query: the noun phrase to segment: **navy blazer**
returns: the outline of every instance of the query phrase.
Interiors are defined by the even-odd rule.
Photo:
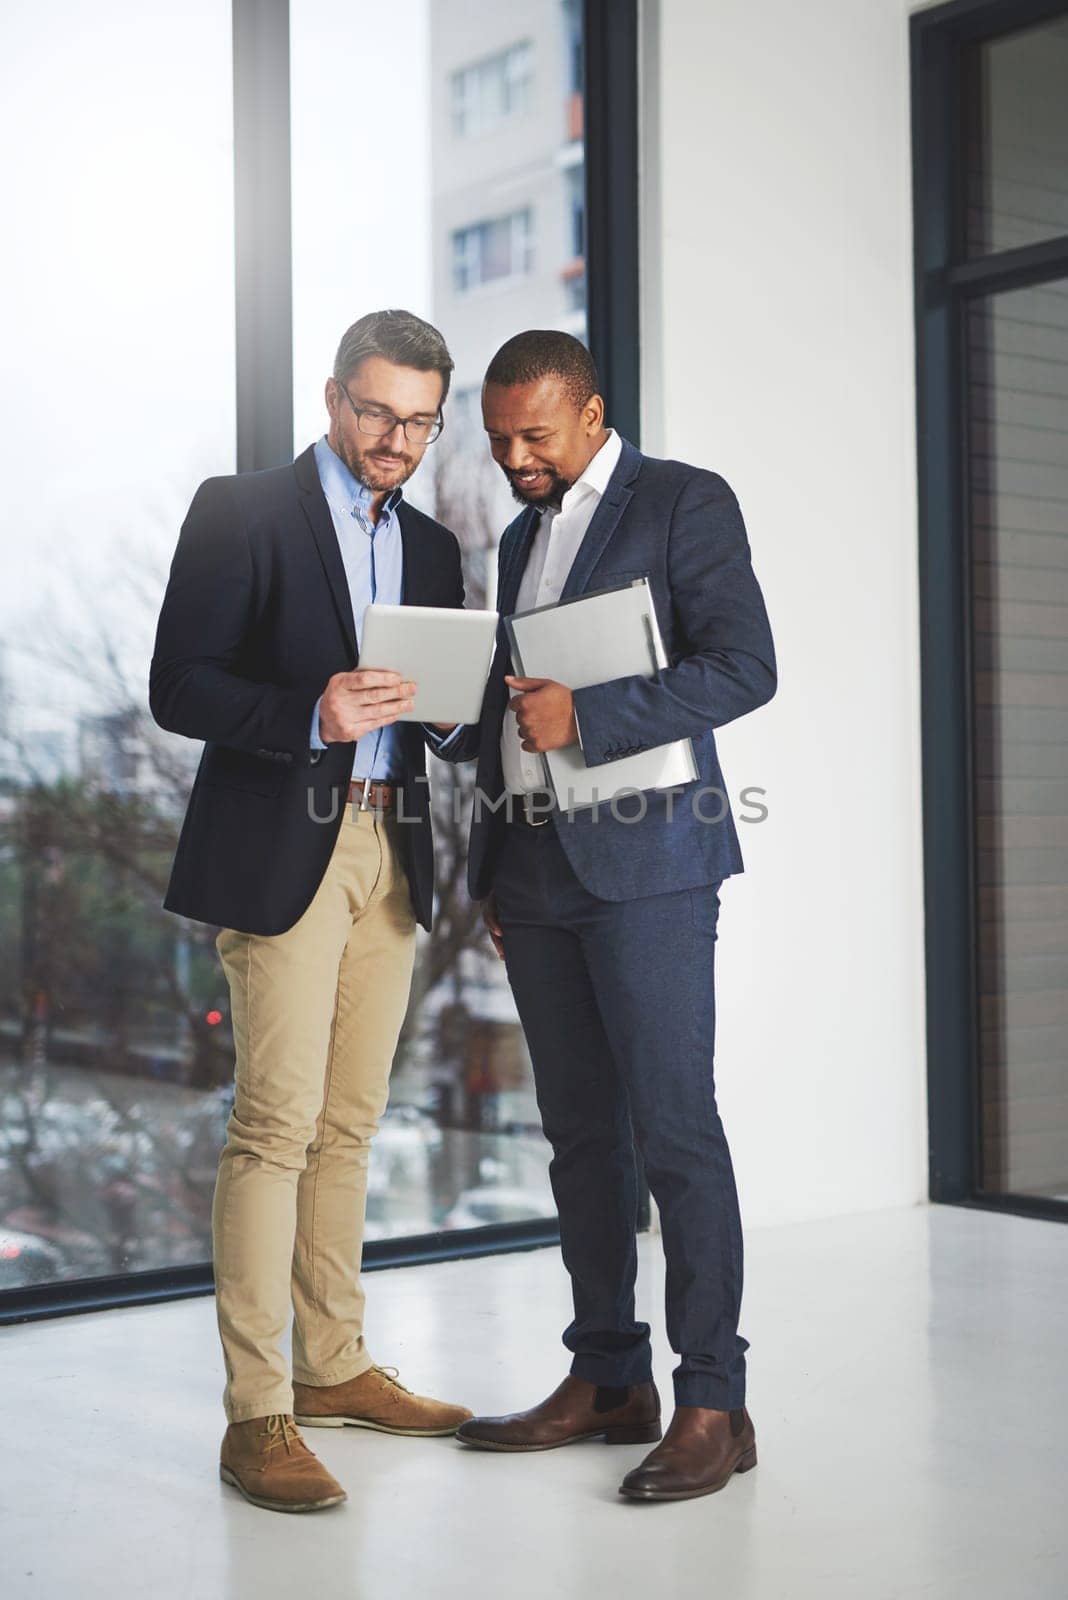
[[[630,677],[575,691],[574,702],[587,763],[602,764],[681,738],[691,737],[700,778],[674,791],[644,795],[644,816],[637,795],[617,802],[618,819],[607,806],[551,815],[575,875],[589,892],[605,900],[622,900],[714,883],[743,869],[731,807],[716,797],[726,793],[713,730],[767,702],[776,690],[776,668],[771,632],[737,500],[722,476],[678,462],[646,457],[624,439],[620,459],[575,557],[561,600],[648,575],[670,665],[649,678]],[[480,723],[464,731],[447,753],[451,760],[478,758],[476,803],[469,852],[469,890],[476,900],[491,892],[495,859],[505,826],[503,809],[492,809],[504,792],[499,740],[508,699],[509,646],[502,622]],[[507,528],[499,549],[498,603],[502,618],[513,613],[538,517],[530,507]]]
[[[180,534],[161,611],[150,675],[150,706],[160,727],[206,742],[182,828],[164,906],[186,917],[263,936],[285,932],[303,915],[322,879],[341,826],[355,743],[332,743],[322,753],[309,749],[312,709],[333,674],[358,666],[358,651],[352,606],[336,533],[310,447],[294,463],[264,471],[210,479],[198,489]],[[404,604],[461,607],[465,601],[458,542],[451,532],[403,501],[398,508],[402,535]],[[429,929],[433,902],[433,851],[423,733],[418,724],[403,723],[400,844],[417,920]]]

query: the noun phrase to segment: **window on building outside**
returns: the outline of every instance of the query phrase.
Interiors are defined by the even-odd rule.
[[[583,95],[585,47],[581,0],[563,0],[566,60],[566,86],[568,94]]]
[[[581,164],[569,169],[567,186],[568,228],[572,254],[576,259],[585,258],[585,194],[584,190],[585,174]]]
[[[480,222],[455,230],[452,235],[453,281],[456,292],[465,293],[474,288],[495,282],[525,276],[532,265],[533,239],[531,210],[525,209],[506,216]]]
[[[491,132],[509,119],[521,116],[529,107],[534,53],[529,42],[524,40],[491,57],[454,71],[450,79],[452,130],[460,138],[474,137]]]
[[[573,313],[584,316],[587,304],[587,287],[585,270],[581,270],[565,278],[564,285],[567,307]]]

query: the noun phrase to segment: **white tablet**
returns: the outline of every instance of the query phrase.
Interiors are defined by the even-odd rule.
[[[448,608],[370,604],[364,613],[360,642],[359,668],[393,669],[417,684],[413,710],[397,720],[424,722],[478,723],[493,652],[498,619],[497,612]]]

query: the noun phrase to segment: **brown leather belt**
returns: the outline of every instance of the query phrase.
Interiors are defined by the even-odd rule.
[[[396,802],[397,790],[395,785],[376,780],[350,780],[348,794],[349,802],[362,809],[386,811],[394,809]]]

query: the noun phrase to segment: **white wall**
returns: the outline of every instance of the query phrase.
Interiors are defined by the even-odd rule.
[[[740,829],[748,872],[724,889],[718,974],[720,1095],[748,1225],[924,1201],[927,1190],[918,666],[917,556],[907,7],[899,0],[661,0],[644,14],[643,161],[645,449],[706,465],[725,475],[741,501],[776,637],[781,687],[773,704],[721,734],[721,754],[731,795],[749,783],[767,788],[768,821]]]

